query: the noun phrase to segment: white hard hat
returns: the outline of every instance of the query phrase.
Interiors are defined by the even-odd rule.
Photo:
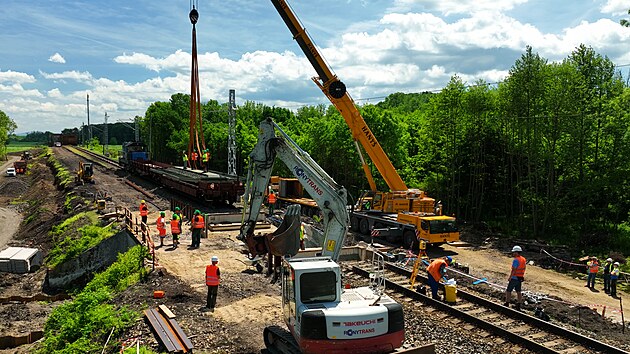
[[[212,256],[211,261],[214,262],[218,262],[219,260],[218,256]]]
[[[522,252],[522,248],[521,247],[517,245],[518,246],[514,246],[512,249],[512,252]]]
[[[618,262],[614,262],[614,266],[615,265],[619,266],[621,264]]]
[[[607,258],[606,260],[607,262],[611,262],[614,260],[611,258]]]

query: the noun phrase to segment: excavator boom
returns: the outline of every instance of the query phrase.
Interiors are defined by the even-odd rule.
[[[272,248],[281,250],[291,248],[282,246],[282,241],[277,239],[275,247],[263,247],[260,243],[254,242],[254,228],[257,216],[260,210],[276,157],[283,161],[316,202],[322,212],[324,229],[324,239],[322,255],[336,260],[343,245],[348,223],[348,212],[346,207],[347,195],[346,189],[338,184],[304,151],[269,118],[260,123],[258,141],[250,155],[250,162],[244,198],[244,211],[248,208],[239,238],[247,243],[250,252],[253,256],[264,253]],[[299,237],[299,233],[287,233],[286,237]],[[289,238],[285,243],[294,244],[294,240]],[[274,255],[285,256],[286,252]]]

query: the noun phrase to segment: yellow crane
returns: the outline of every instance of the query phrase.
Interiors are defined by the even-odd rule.
[[[404,246],[409,247],[418,240],[423,240],[430,244],[438,244],[460,240],[454,217],[442,215],[442,206],[420,189],[409,189],[398,173],[358,110],[345,85],[331,70],[286,0],[270,0],[273,4],[298,44],[318,75],[312,79],[341,114],[350,130],[371,190],[362,194],[358,201],[356,208],[351,214],[351,228],[364,234],[374,233],[393,241],[402,238]],[[386,192],[378,191],[369,166],[363,156],[359,143],[366,152],[390,189]],[[397,214],[394,218],[391,214]]]

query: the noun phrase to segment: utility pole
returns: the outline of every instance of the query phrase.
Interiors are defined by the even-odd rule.
[[[139,117],[137,116],[135,116],[134,121],[134,130],[135,142],[139,142],[140,141],[139,134]]]
[[[81,142],[84,146],[85,144],[85,126],[84,122],[82,122],[81,129]]]
[[[229,92],[229,124],[228,147],[228,167],[227,171],[229,175],[237,176],[236,167],[236,157],[235,126],[235,111],[236,107],[235,102],[235,90],[231,89]]]
[[[92,138],[92,129],[90,123],[89,103],[89,94],[87,94],[87,114],[88,132],[88,141],[91,142]]]
[[[108,151],[108,125],[107,120],[108,122],[108,116],[106,111],[104,119],[103,139],[103,155],[106,156],[106,151]]]

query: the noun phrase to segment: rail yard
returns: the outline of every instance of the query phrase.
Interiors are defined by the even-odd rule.
[[[583,282],[570,276],[531,266],[529,279],[546,278],[533,281],[525,287],[540,297],[561,300],[562,302],[540,300],[539,304],[526,305],[521,312],[501,306],[502,293],[484,285],[472,285],[472,281],[458,275],[458,303],[446,304],[409,289],[409,266],[401,268],[402,262],[386,262],[386,292],[403,305],[405,312],[405,347],[418,348],[435,343],[435,352],[476,352],[614,353],[627,351],[630,345],[622,331],[616,304],[581,287]],[[282,326],[280,307],[280,286],[243,262],[242,245],[236,238],[237,231],[209,232],[197,250],[156,248],[157,270],[149,274],[147,280],[132,287],[117,296],[113,303],[128,306],[139,311],[148,306],[165,304],[174,312],[182,328],[190,337],[196,352],[217,352],[254,353],[264,349],[262,333],[266,326]],[[182,198],[169,189],[129,174],[103,159],[72,148],[53,148],[54,154],[69,170],[75,169],[79,162],[90,159],[95,165],[95,183],[75,186],[72,191],[86,195],[106,195],[111,198],[105,212],[124,206],[133,210],[140,199],[147,198],[147,193],[156,197],[149,202],[151,221],[159,210],[169,210],[171,198]],[[508,268],[509,258],[495,250],[476,247],[465,249],[447,246],[428,251],[431,258],[451,253],[460,263],[468,265],[470,273],[501,283],[506,275],[497,268]],[[17,336],[37,328],[42,331],[46,313],[64,300],[45,302],[10,301],[1,305],[3,335]],[[51,207],[62,202],[64,193],[56,191],[51,174],[40,158],[36,158],[29,167],[40,173],[28,175],[29,191],[16,191],[23,200],[44,194],[43,202]],[[202,272],[211,255],[218,255],[221,260],[223,279],[216,312],[211,313],[198,311],[204,305],[205,289]],[[1,273],[3,287],[0,297],[19,296],[25,297],[41,294],[45,273],[42,269],[26,277]],[[118,345],[130,345],[137,342],[159,351],[160,344],[146,322],[141,321],[112,341]],[[45,227],[33,228],[25,224],[8,244],[41,244],[44,252],[50,248],[51,241]],[[365,262],[349,260],[341,262],[346,282],[352,287],[367,283]],[[188,203],[209,213],[235,210],[231,206],[218,207],[199,201],[183,198]],[[550,317],[549,322],[533,317],[536,307],[543,307]],[[30,352],[36,343],[6,349],[5,352]],[[360,236],[350,233],[348,244],[360,244]],[[601,307],[588,307],[594,303],[608,306],[608,314],[601,316]],[[15,200],[18,196],[4,190],[3,201]],[[155,290],[165,291],[165,298],[153,299],[152,295]],[[190,233],[185,233],[181,239],[184,246],[190,241]],[[576,298],[575,289],[583,291],[582,303]],[[122,182],[129,180],[146,193]],[[151,237],[157,242],[155,230]],[[425,282],[419,277],[417,285]],[[304,221],[311,222],[310,218],[303,217]],[[607,328],[605,337],[602,328]],[[42,221],[43,225],[52,221]]]

